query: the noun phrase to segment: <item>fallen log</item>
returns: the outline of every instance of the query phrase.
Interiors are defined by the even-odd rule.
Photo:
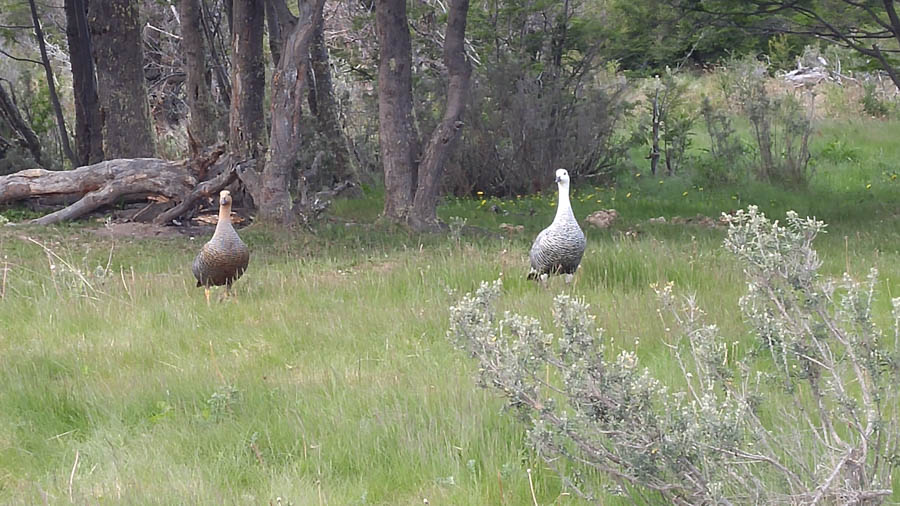
[[[103,206],[114,204],[122,199],[137,196],[159,195],[179,201],[190,195],[209,168],[224,152],[224,147],[218,146],[202,157],[191,160],[172,162],[154,158],[120,159],[105,161],[68,171],[49,171],[41,169],[28,169],[9,175],[0,177],[0,204],[4,204],[38,197],[75,198],[79,200],[64,208],[40,218],[34,219],[31,223],[46,225],[79,218]]]

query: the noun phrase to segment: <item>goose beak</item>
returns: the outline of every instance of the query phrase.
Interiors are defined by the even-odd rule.
[[[561,179],[558,175],[555,179],[555,183],[559,184],[561,181]]]

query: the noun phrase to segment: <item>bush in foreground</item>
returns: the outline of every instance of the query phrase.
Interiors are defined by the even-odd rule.
[[[742,262],[749,286],[739,305],[757,340],[755,351],[736,358],[732,340],[723,337],[690,297],[675,297],[671,285],[657,288],[663,313],[676,324],[680,338],[668,344],[685,382],[666,386],[639,365],[635,353],[627,351],[609,357],[586,304],[565,294],[555,297],[553,312],[560,335],[545,334],[536,318],[507,313],[499,319],[493,308],[501,292],[501,282],[486,283],[451,308],[450,337],[479,361],[480,383],[501,390],[511,407],[531,423],[529,441],[548,464],[559,471],[567,487],[586,498],[595,498],[597,480],[585,478],[598,472],[608,476],[611,490],[630,495],[635,502],[652,502],[657,495],[674,504],[793,503],[878,504],[891,495],[891,472],[900,463],[898,413],[900,297],[892,300],[893,333],[881,332],[874,322],[873,305],[876,277],[874,269],[865,281],[825,279],[817,273],[821,264],[811,244],[825,224],[789,212],[785,225],[770,221],[753,206],[732,216],[725,245]]]

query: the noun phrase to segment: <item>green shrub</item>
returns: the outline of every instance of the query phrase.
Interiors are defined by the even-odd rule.
[[[874,117],[882,118],[888,116],[890,112],[890,106],[879,95],[875,83],[869,81],[864,83],[863,88],[863,95],[860,100],[864,112]]]
[[[708,96],[703,96],[701,104],[701,112],[710,142],[708,156],[697,157],[694,161],[694,178],[698,184],[702,184],[711,187],[735,182],[743,176],[746,165],[745,158],[745,149],[736,133],[731,118],[725,110],[714,107]]]

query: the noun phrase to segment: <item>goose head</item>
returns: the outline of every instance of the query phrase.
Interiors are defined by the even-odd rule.
[[[565,169],[558,169],[556,172],[555,182],[560,185],[568,186],[570,179],[568,173]]]
[[[217,228],[216,227],[217,234],[221,227],[227,228],[231,223],[231,212],[233,200],[228,190],[221,190],[219,197],[219,206]]]
[[[219,203],[221,207],[230,207],[232,204],[232,198],[230,194],[230,191],[226,190],[221,190],[219,198]]]

